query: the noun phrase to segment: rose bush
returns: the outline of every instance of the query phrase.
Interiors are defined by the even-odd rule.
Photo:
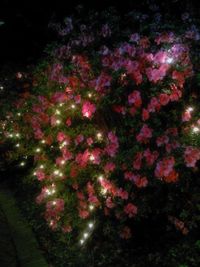
[[[82,246],[103,221],[116,222],[109,234],[117,233],[120,238],[129,239],[134,231],[134,223],[146,217],[151,209],[151,195],[163,187],[184,189],[188,182],[192,180],[200,158],[199,139],[199,108],[195,104],[195,98],[187,96],[192,93],[191,85],[195,84],[197,76],[197,60],[194,56],[194,51],[198,50],[199,33],[196,27],[175,31],[159,28],[153,33],[148,28],[140,29],[133,27],[133,14],[126,15],[127,25],[116,16],[106,13],[102,15],[92,13],[85,23],[73,18],[67,18],[63,25],[52,23],[51,26],[59,32],[61,40],[49,53],[48,57],[37,69],[34,76],[34,87],[32,92],[25,93],[16,101],[13,111],[7,114],[7,123],[3,133],[6,139],[16,140],[16,148],[12,154],[23,159],[19,164],[23,169],[28,158],[35,158],[29,179],[34,183],[39,183],[41,189],[36,198],[36,202],[44,206],[44,216],[50,228],[55,231],[60,231],[78,241]],[[165,211],[168,217],[166,225],[170,222],[185,235],[194,227],[186,215],[183,222],[172,209],[173,189],[167,200]]]

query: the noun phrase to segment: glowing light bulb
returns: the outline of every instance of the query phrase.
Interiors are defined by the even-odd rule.
[[[100,139],[98,140],[102,139],[102,135],[99,131],[99,133],[97,133],[97,139]]]
[[[88,93],[88,97],[91,98],[92,96],[92,94],[90,93]]]
[[[103,175],[99,175],[101,176],[98,176],[98,180],[101,181],[103,180]]]
[[[200,130],[198,127],[193,127],[192,131],[195,133],[199,132]]]
[[[40,143],[45,144],[45,140],[44,139],[40,141],[42,142]]]
[[[21,113],[17,113],[17,116],[21,116]]]
[[[53,201],[52,205],[53,203],[54,207],[56,205],[56,201]]]
[[[191,112],[194,110],[193,107],[188,107],[186,111]]]
[[[56,124],[58,125],[62,122],[60,120],[56,120]]]
[[[72,109],[75,109],[75,105],[73,103],[71,106]]]
[[[90,229],[93,228],[94,224],[93,223],[89,223],[88,226]]]
[[[16,137],[20,137],[20,134],[18,133],[16,133]]]
[[[92,161],[94,161],[95,157],[92,155],[90,155],[89,159]]]
[[[90,205],[89,208],[91,211],[94,210],[94,206],[92,205]]]
[[[59,177],[63,177],[63,173],[60,172],[59,175]]]
[[[84,242],[84,240],[82,238],[80,241],[81,246]]]
[[[3,90],[5,88],[2,86],[0,86],[0,90]]]
[[[39,148],[37,148],[36,151],[38,153],[42,150]]]
[[[107,189],[103,188],[101,190],[102,195],[105,195],[107,193]]]
[[[25,166],[25,162],[21,162],[20,165],[21,166]]]
[[[56,175],[60,174],[59,173],[59,170],[55,170],[54,173]]]
[[[84,233],[84,237],[85,239],[90,235],[88,233]]]
[[[61,108],[64,104],[65,103],[60,103],[59,105]]]
[[[64,165],[65,164],[65,160],[61,160],[61,164]]]
[[[34,172],[33,175],[36,176],[36,172]]]
[[[9,137],[12,138],[13,136],[13,134],[10,134]]]
[[[56,110],[55,114],[60,115],[62,113],[58,110]]]
[[[39,169],[40,167],[40,169],[44,169],[44,165],[40,165]]]
[[[18,143],[17,142],[16,147],[19,147],[21,145]]]
[[[166,59],[166,63],[171,64],[173,62],[173,58],[169,57]]]

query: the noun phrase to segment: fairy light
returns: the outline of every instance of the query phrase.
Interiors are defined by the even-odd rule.
[[[33,174],[35,177],[37,173],[35,172]]]
[[[55,170],[54,173],[56,175],[60,174],[59,173],[59,170]]]
[[[191,112],[195,109],[192,107],[188,107],[186,111]]]
[[[172,57],[168,57],[166,60],[166,63],[170,64],[174,62],[172,61],[174,61]]]
[[[39,169],[40,167],[40,169],[44,169],[44,165],[40,165]]]
[[[98,132],[97,135],[97,139],[100,140],[102,139],[102,133]]]
[[[73,104],[71,106],[72,109],[75,109],[76,106]]]
[[[61,160],[61,165],[64,165],[65,164],[65,160]]]
[[[55,114],[60,115],[61,114],[60,110],[57,109],[55,113]]]
[[[25,162],[21,162],[20,165],[21,166],[25,166]]]
[[[64,104],[65,103],[60,103],[59,105],[61,108]]]
[[[92,155],[90,155],[89,159],[91,160],[89,161],[94,161],[95,157]]]
[[[91,98],[92,96],[92,94],[90,93],[88,93],[88,97]]]
[[[5,88],[2,86],[0,86],[0,90],[3,90]]]
[[[107,189],[103,188],[101,190],[101,194],[104,195],[106,195],[107,191]]]
[[[13,134],[9,134],[9,137],[12,138],[13,138]]]
[[[56,119],[56,123],[58,126],[61,122],[62,121],[58,119],[57,121]]]
[[[88,238],[89,235],[86,231],[83,235],[85,239]]]
[[[20,137],[20,134],[18,133],[16,133],[16,137]]]
[[[63,177],[63,173],[61,172],[59,172],[59,177]]]
[[[42,142],[40,143],[45,144],[45,140],[44,139],[40,141]]]
[[[80,241],[81,246],[84,242],[84,240],[82,238]]]
[[[56,201],[53,201],[52,205],[53,203],[54,207],[56,205]]]
[[[200,130],[198,127],[193,127],[192,130],[194,133],[198,133]]]
[[[101,182],[103,179],[103,175],[99,175],[98,178],[99,181]]]
[[[17,113],[17,116],[21,116],[21,113]]]
[[[36,150],[37,153],[41,152],[41,150],[42,149],[38,148]]]
[[[18,143],[17,142],[16,147],[19,147],[21,145]]]
[[[94,225],[91,221],[89,224],[88,222],[88,226],[91,230],[94,226]]]
[[[90,205],[89,208],[90,211],[94,210],[94,206],[92,205]]]

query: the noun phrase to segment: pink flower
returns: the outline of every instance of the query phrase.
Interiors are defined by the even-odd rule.
[[[148,105],[148,109],[147,107],[148,111],[148,112],[152,112],[159,111],[161,106],[157,98],[156,97],[152,97],[150,103]]]
[[[158,151],[155,151],[151,152],[149,148],[145,150],[143,154],[146,160],[148,166],[154,165],[153,164],[158,157],[159,155]]]
[[[163,93],[159,95],[159,101],[162,106],[163,106],[167,105],[170,100],[170,96],[164,93]]]
[[[41,170],[37,170],[36,173],[36,175],[39,181],[41,181],[45,179],[45,175],[43,171]]]
[[[108,197],[106,200],[106,206],[109,208],[113,208],[115,205],[112,200],[111,197]]]
[[[96,110],[96,109],[95,105],[88,101],[85,101],[83,104],[82,109],[82,113],[84,117],[91,118],[93,114]]]
[[[192,118],[191,113],[190,111],[185,111],[182,115],[182,121],[184,122],[188,121]]]
[[[136,179],[135,182],[136,186],[139,188],[146,187],[148,183],[148,181],[146,177],[141,177],[143,178],[138,177],[137,181]]]
[[[66,124],[68,127],[71,126],[71,118],[69,118],[66,120]]]
[[[115,168],[116,167],[114,163],[110,162],[106,163],[106,165],[104,166],[104,170],[106,173],[113,172]]]
[[[136,90],[134,91],[128,96],[128,100],[129,104],[134,104],[135,107],[139,108],[141,106],[142,102],[141,96],[139,91]]]
[[[187,167],[195,167],[196,163],[200,158],[200,149],[192,147],[193,146],[189,146],[187,147],[186,148],[184,154],[184,159]]]
[[[156,142],[157,146],[159,147],[163,145],[168,143],[169,141],[169,137],[166,135],[161,136],[157,137]]]
[[[83,142],[84,138],[85,137],[81,134],[80,134],[76,137],[75,142],[76,146],[77,145]]]
[[[129,218],[134,217],[137,213],[137,208],[134,204],[130,203],[129,203],[124,207],[124,211],[127,215],[128,213]]]
[[[149,125],[144,124],[140,131],[140,132],[136,137],[137,141],[142,143],[146,143],[148,142],[148,138],[149,140],[152,136],[152,131],[153,131],[152,129],[147,126]]]
[[[173,170],[175,162],[175,160],[173,156],[172,157],[166,158],[165,158],[157,163],[155,171],[155,176],[158,178],[163,178],[169,176]]]
[[[142,162],[143,153],[142,152],[138,152],[135,157],[133,163],[133,168],[137,170],[140,170]]]
[[[90,136],[88,139],[87,137],[87,141],[86,139],[88,146],[89,144],[89,146],[93,144],[94,141],[93,140]]]
[[[65,134],[63,132],[59,132],[57,135],[57,139],[60,143],[61,142],[65,140]]]
[[[149,119],[149,113],[147,109],[143,109],[142,112],[142,120],[145,121]]]
[[[79,217],[83,219],[87,219],[85,218],[89,217],[89,212],[86,210],[79,210]]]
[[[128,198],[128,192],[124,190],[121,188],[120,187],[117,191],[117,196],[121,198],[122,199],[127,200]]]

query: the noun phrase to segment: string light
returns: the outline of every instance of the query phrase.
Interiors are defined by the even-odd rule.
[[[195,133],[199,132],[200,130],[198,127],[193,127],[192,131]]]
[[[16,133],[16,137],[20,137],[20,134],[18,133]]]
[[[60,115],[62,113],[58,110],[56,110],[55,114]]]
[[[89,159],[92,161],[94,161],[95,157],[92,155],[90,155]]]
[[[40,167],[40,169],[44,169],[44,165],[40,165],[39,169]]]
[[[191,112],[195,109],[192,107],[188,107],[186,111]]]
[[[37,153],[41,152],[41,150],[42,149],[38,148],[36,150]]]
[[[59,120],[60,119],[56,120],[56,124],[58,125],[62,122]]]
[[[61,108],[64,104],[65,103],[60,103],[59,105]]]
[[[25,166],[25,162],[21,162],[20,165],[21,166]]]
[[[94,206],[92,205],[90,205],[89,208],[90,211],[94,210]]]
[[[85,242],[84,241],[82,238],[80,241],[81,245]]]
[[[94,227],[94,225],[91,221],[88,225],[88,226],[90,229]]]
[[[0,90],[3,90],[5,88],[2,86],[0,86]]]
[[[101,182],[103,179],[103,175],[99,175],[98,178],[99,181]]]
[[[99,133],[97,133],[97,139],[100,140],[102,139],[102,135],[99,131]]]
[[[75,109],[76,106],[73,104],[71,106],[72,109]]]
[[[21,145],[18,143],[17,142],[16,147],[19,147]]]
[[[17,116],[21,116],[21,113],[17,113]]]
[[[84,237],[85,239],[88,238],[89,234],[88,233],[84,233]]]
[[[92,96],[92,94],[90,93],[88,93],[88,97],[91,98]]]
[[[60,174],[59,173],[59,170],[55,170],[54,173],[56,175]]]
[[[45,140],[44,139],[40,141],[42,142],[40,143],[45,144]]]

